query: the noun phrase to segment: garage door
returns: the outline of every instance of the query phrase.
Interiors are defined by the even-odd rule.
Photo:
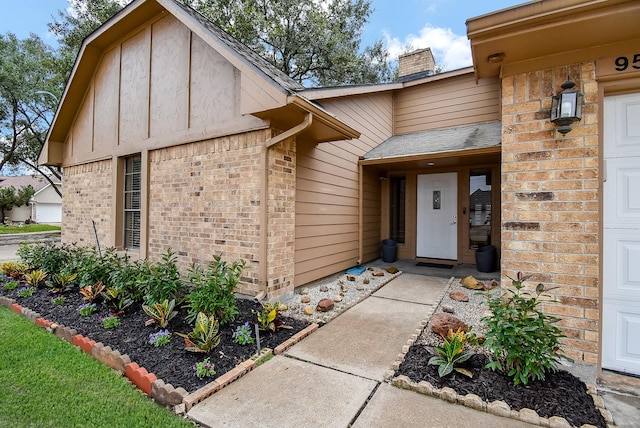
[[[36,207],[36,223],[61,223],[61,215],[62,213],[61,204],[55,204],[39,203]]]
[[[604,165],[605,169],[604,196],[603,284],[602,364],[603,368],[640,375],[640,93],[610,97],[606,97],[604,105]]]

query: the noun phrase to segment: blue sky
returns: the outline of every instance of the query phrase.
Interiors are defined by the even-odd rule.
[[[523,3],[526,0],[371,0],[374,11],[370,18],[370,24],[365,28],[364,41],[367,45],[375,40],[382,39],[393,58],[406,51],[428,47],[432,48],[438,64],[447,71],[471,65],[471,57],[466,36],[466,27],[465,23],[467,19]],[[13,32],[20,38],[28,37],[30,32],[34,32],[52,44],[54,40],[48,32],[47,25],[57,13],[58,9],[65,9],[68,5],[68,0],[0,0],[0,33]]]

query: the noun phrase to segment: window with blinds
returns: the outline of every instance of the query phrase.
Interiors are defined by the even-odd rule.
[[[124,196],[124,247],[128,249],[139,249],[140,245],[141,185],[141,156],[138,154],[125,159]]]

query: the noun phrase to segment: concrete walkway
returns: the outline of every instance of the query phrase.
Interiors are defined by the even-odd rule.
[[[412,333],[432,314],[447,283],[446,278],[435,278],[405,273],[392,281],[370,297],[344,313],[288,350],[192,408],[187,415],[198,423],[208,427],[382,427],[409,426],[442,427],[526,427],[531,425],[489,414],[395,387],[383,382],[384,376],[388,372]]]

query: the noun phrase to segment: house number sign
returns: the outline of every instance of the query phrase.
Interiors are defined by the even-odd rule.
[[[640,73],[640,50],[639,52],[619,55],[604,58],[597,60],[597,74],[599,78],[616,76],[624,74],[635,73]]]

